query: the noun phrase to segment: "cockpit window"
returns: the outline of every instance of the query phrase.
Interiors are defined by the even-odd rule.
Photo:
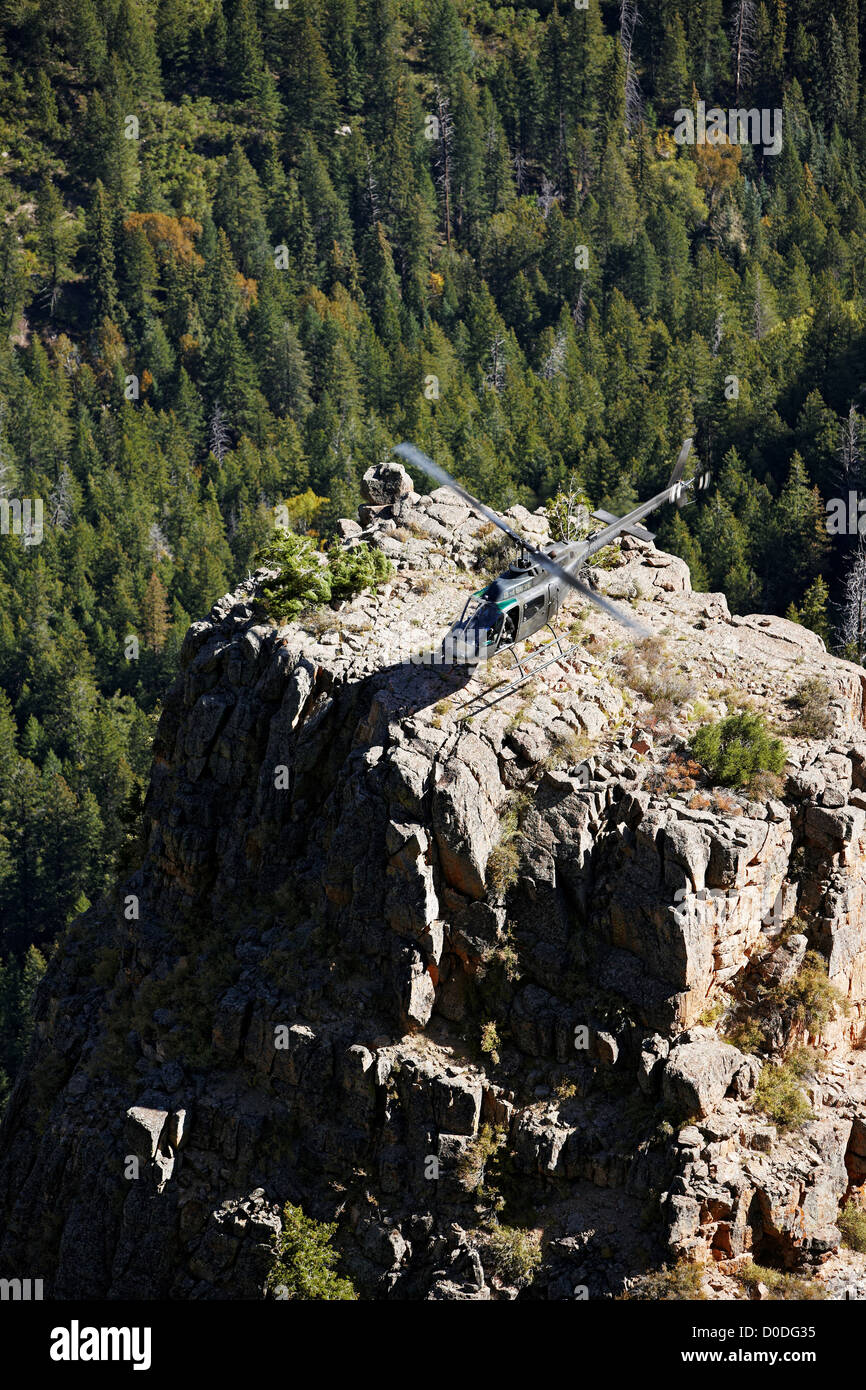
[[[484,599],[482,595],[472,595],[467,601],[460,619],[460,627],[467,626],[492,628],[501,616],[500,611],[496,604]]]
[[[491,631],[495,630],[503,621],[502,613],[494,603],[485,602],[480,607],[474,617],[474,623],[480,629]]]
[[[460,620],[452,627],[451,641],[463,654],[466,659],[481,659],[498,641],[505,619],[503,613],[496,604],[485,599],[480,595],[473,595],[467,602]]]

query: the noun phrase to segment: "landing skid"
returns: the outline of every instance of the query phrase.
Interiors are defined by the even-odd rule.
[[[577,650],[576,644],[564,645],[552,625],[546,624],[553,638],[540,649],[527,655],[519,656],[516,649],[520,643],[513,643],[498,649],[497,654],[506,652],[510,654],[519,673],[518,677],[512,680],[503,688],[496,686],[490,690],[481,692],[463,705],[459,717],[462,721],[469,720],[477,714],[495,706],[549,666],[567,659]],[[554,646],[557,650],[551,655],[546,655]]]

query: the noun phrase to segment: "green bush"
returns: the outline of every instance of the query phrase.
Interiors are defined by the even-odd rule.
[[[634,1284],[622,1297],[624,1301],[679,1301],[683,1300],[706,1301],[706,1296],[702,1288],[702,1270],[700,1266],[684,1261],[680,1261],[671,1267],[665,1266],[639,1277]]]
[[[508,1283],[522,1287],[530,1283],[542,1259],[540,1244],[541,1235],[539,1231],[500,1226],[487,1236],[486,1242],[494,1271]]]
[[[512,927],[509,923],[499,944],[485,951],[477,971],[478,977],[483,979],[492,971],[498,971],[505,983],[510,984],[520,978],[521,970],[518,951],[514,941]]]
[[[259,553],[258,559],[263,564],[279,570],[279,576],[262,587],[262,597],[269,611],[273,616],[293,621],[307,606],[329,602],[332,595],[329,568],[318,561],[312,541],[289,530],[275,534]]]
[[[559,490],[546,506],[550,537],[553,541],[570,543],[590,537],[594,532],[604,527],[592,517],[593,505],[572,476],[567,486]],[[586,565],[608,570],[620,562],[620,551],[618,545],[610,544],[595,552],[586,559]]]
[[[860,1253],[866,1253],[866,1210],[849,1202],[841,1211],[837,1219],[837,1223],[843,1235],[844,1244],[849,1248]]]
[[[337,1229],[336,1223],[320,1223],[306,1216],[301,1207],[286,1203],[283,1215],[283,1228],[276,1240],[277,1260],[268,1273],[268,1286],[278,1299],[310,1301],[348,1301],[357,1299],[357,1295],[350,1281],[337,1275],[334,1268],[340,1256],[331,1247],[330,1241]]]
[[[500,838],[489,854],[485,874],[486,887],[499,898],[518,881],[521,859],[517,841],[520,827],[521,804],[513,797],[500,814]]]
[[[753,1105],[767,1115],[781,1130],[797,1128],[814,1116],[800,1083],[803,1077],[813,1068],[806,1050],[801,1049],[789,1057],[778,1067],[768,1064],[763,1066],[755,1092]]]
[[[585,538],[591,530],[591,519],[592,505],[589,499],[572,477],[567,487],[560,489],[554,497],[545,505],[551,539],[556,542],[572,542]]]
[[[816,950],[808,950],[797,976],[785,988],[785,1004],[792,1020],[806,1027],[812,1033],[816,1033],[823,1025],[834,1017],[837,1009],[848,1012],[847,999],[829,982],[827,962]]]
[[[618,658],[626,684],[653,704],[655,713],[664,716],[670,715],[693,697],[695,692],[691,679],[677,664],[667,643],[659,637],[651,636],[637,642]]]
[[[511,563],[517,554],[516,544],[507,536],[488,523],[486,527],[480,528],[477,534],[478,539],[473,564],[474,570],[486,578],[494,578]]]
[[[349,551],[335,545],[331,547],[325,565],[318,559],[313,544],[308,538],[289,531],[282,531],[275,534],[258,554],[259,562],[280,571],[278,578],[263,586],[262,595],[269,612],[274,616],[293,621],[307,607],[345,598],[386,580],[393,572],[393,566],[385,555],[365,542]]]
[[[769,1290],[769,1301],[819,1301],[828,1298],[826,1290],[814,1280],[808,1280],[791,1273],[752,1263],[739,1271],[735,1276],[747,1291],[751,1291],[761,1282]]]
[[[745,1053],[754,1053],[764,1050],[767,1046],[765,1026],[762,1022],[749,1016],[735,1018],[724,1031],[724,1039],[737,1047]]]
[[[784,745],[780,739],[771,736],[762,717],[757,714],[742,713],[729,716],[716,723],[704,725],[695,732],[690,744],[690,750],[694,758],[704,767],[714,783],[730,786],[745,786],[755,774],[763,772],[781,774],[786,758]]]
[[[727,1039],[746,1052],[765,1051],[780,1019],[786,1034],[799,1027],[815,1034],[839,1012],[848,1015],[849,1003],[840,991],[830,984],[827,963],[817,950],[808,950],[798,973],[788,982],[768,984],[761,978],[751,983],[744,977],[734,986],[733,1012],[726,1031]],[[808,1069],[814,1070],[818,1062],[809,1049],[801,1049],[793,1055],[808,1059]],[[788,930],[802,931],[807,925],[798,918],[792,918]],[[757,951],[753,957],[753,965],[762,970]]]
[[[500,1041],[496,1024],[489,1020],[481,1026],[480,1046],[482,1053],[489,1055],[494,1066],[499,1064],[499,1051]]]
[[[346,598],[386,581],[393,573],[393,564],[383,552],[363,541],[360,545],[348,550],[335,546],[328,551],[332,599]]]
[[[478,1135],[463,1149],[458,1158],[456,1166],[457,1179],[469,1191],[480,1192],[484,1179],[486,1165],[505,1144],[506,1136],[502,1128],[495,1128],[489,1124],[483,1124],[480,1129]]]
[[[824,738],[833,732],[835,722],[830,705],[833,693],[827,681],[819,677],[810,677],[802,682],[793,697],[792,702],[799,712],[791,727],[796,735],[813,738]]]

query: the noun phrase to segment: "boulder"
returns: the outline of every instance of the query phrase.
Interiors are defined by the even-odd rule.
[[[468,898],[481,899],[486,895],[485,876],[488,859],[501,834],[499,811],[507,793],[500,780],[497,760],[490,748],[472,733],[462,735],[446,768],[440,776],[434,791],[432,821],[442,869],[448,883]]]
[[[808,939],[803,934],[793,934],[788,940],[775,949],[765,961],[761,962],[760,972],[764,980],[769,984],[776,986],[784,985],[791,981],[798,972],[803,962],[808,946]]]
[[[393,462],[384,462],[367,469],[361,480],[361,493],[365,501],[374,506],[392,505],[400,499],[413,491],[412,481],[404,466]]]
[[[156,1156],[168,1116],[168,1111],[139,1106],[135,1106],[126,1111],[124,1130],[124,1138],[131,1152],[141,1159],[150,1160]]]
[[[482,1089],[481,1083],[463,1075],[436,1077],[433,1086],[433,1104],[437,1127],[444,1132],[472,1136],[476,1133],[481,1109]]]
[[[708,1040],[689,1042],[672,1048],[665,1065],[662,1080],[664,1098],[681,1116],[708,1115],[722,1099],[746,1060],[743,1054],[730,1044]]]

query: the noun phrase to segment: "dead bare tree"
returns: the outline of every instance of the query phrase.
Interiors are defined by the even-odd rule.
[[[73,514],[72,476],[68,467],[65,463],[61,470],[54,488],[48,496],[48,511],[49,523],[52,527],[65,532],[71,523]]]
[[[753,70],[755,57],[753,42],[754,38],[756,13],[754,0],[736,0],[731,22],[732,44],[732,64],[735,80],[735,101],[739,101],[741,85],[747,80]]]
[[[588,531],[588,521],[586,508],[582,499],[583,495],[572,471],[567,484],[546,506],[551,538],[555,541],[570,543],[584,538]]]
[[[369,203],[371,221],[373,226],[382,219],[380,209],[378,183],[375,176],[369,152],[366,153],[367,194]]]
[[[5,444],[3,433],[3,418],[4,406],[0,402],[0,498],[7,497],[13,481],[12,472],[6,457]]]
[[[775,317],[767,292],[767,288],[763,277],[760,271],[756,271],[752,315],[754,337],[759,341],[764,338],[774,325]]]
[[[577,329],[582,330],[584,326],[585,318],[585,282],[582,280],[579,290],[577,300],[572,311],[572,319]]]
[[[525,191],[527,180],[527,176],[526,159],[519,149],[515,155],[512,161],[515,173],[515,179],[517,191],[519,195]]]
[[[541,189],[538,195],[538,204],[546,221],[552,207],[560,198],[559,192],[546,174],[542,178]]]
[[[642,116],[643,103],[640,88],[633,61],[633,47],[635,30],[639,22],[638,5],[637,0],[621,0],[620,9],[620,39],[625,59],[625,114],[626,124],[630,132],[639,123]]]
[[[211,452],[221,465],[224,460],[231,442],[223,411],[218,401],[215,404],[210,424],[210,440]]]
[[[565,330],[560,328],[556,333],[553,345],[550,351],[541,366],[539,374],[543,380],[551,380],[560,374],[565,366],[568,344]]]
[[[507,361],[505,339],[501,332],[496,332],[491,345],[489,357],[491,365],[490,370],[485,376],[485,385],[499,394],[503,389],[505,384],[505,372]]]
[[[866,642],[866,546],[861,536],[858,540],[857,548],[845,578],[841,606],[841,617],[839,628],[844,650],[856,656],[857,663],[862,665]]]
[[[451,215],[451,162],[453,131],[453,122],[451,117],[449,99],[438,82],[435,87],[436,118],[438,129],[438,174],[437,179],[443,191],[445,215],[445,228],[447,245],[450,251],[452,244]]]
[[[844,489],[859,489],[862,482],[862,454],[860,442],[862,427],[862,421],[851,404],[848,414],[841,424],[841,439],[836,451],[838,464],[837,473],[838,480]]]

